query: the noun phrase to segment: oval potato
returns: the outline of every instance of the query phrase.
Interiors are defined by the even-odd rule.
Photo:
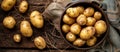
[[[81,14],[82,15],[78,16],[76,20],[79,25],[86,25],[87,19],[85,15]]]
[[[20,3],[19,7],[19,11],[22,13],[25,13],[27,11],[28,7],[28,2],[24,0]]]
[[[97,11],[97,12],[94,13],[94,17],[96,20],[100,20],[102,16],[102,14],[101,13]]]
[[[88,17],[87,20],[87,21],[86,25],[91,26],[95,24],[96,23],[96,19],[92,17]]]
[[[77,39],[73,42],[73,45],[78,46],[79,46],[79,47],[84,45],[85,43],[85,41],[79,38]]]
[[[79,24],[75,23],[73,24],[72,24],[70,28],[70,32],[71,32],[76,35],[80,33],[81,29],[81,26]]]
[[[74,23],[76,21],[72,18],[70,18],[66,13],[63,17],[63,22],[70,25]]]
[[[94,8],[90,7],[86,8],[83,14],[88,17],[92,16],[94,13]]]
[[[92,46],[95,45],[96,41],[97,43],[97,38],[95,36],[91,37],[91,38],[87,40],[87,44],[88,46]]]
[[[73,33],[69,32],[66,34],[66,39],[71,42],[75,41],[76,37]]]
[[[21,37],[20,34],[16,34],[13,36],[13,40],[16,42],[20,42],[21,41]]]
[[[70,26],[66,24],[62,25],[62,30],[64,33],[68,33],[70,30]]]

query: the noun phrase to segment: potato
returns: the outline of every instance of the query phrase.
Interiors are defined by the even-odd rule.
[[[14,5],[15,5],[16,1],[17,0],[3,0],[1,4],[1,8],[5,11],[7,11],[11,10]]]
[[[78,10],[80,14],[84,12],[84,7],[83,6],[79,6],[75,8],[79,9]]]
[[[96,19],[92,17],[88,17],[87,20],[87,21],[86,25],[91,26],[95,24],[96,23]]]
[[[39,36],[35,38],[34,41],[35,46],[39,49],[44,49],[46,46],[46,42],[43,37]]]
[[[14,27],[16,23],[15,19],[11,16],[6,16],[8,17],[5,17],[3,21],[3,25],[7,28],[12,29]]]
[[[27,37],[31,37],[33,33],[33,31],[29,22],[25,20],[23,21],[21,21],[20,26],[20,32],[21,32],[23,36]]]
[[[94,13],[94,8],[90,7],[86,8],[83,14],[88,17],[92,16]]]
[[[84,40],[88,40],[89,39],[93,36],[94,36],[95,32],[95,28],[91,26],[90,26],[83,28],[80,33],[80,38]]]
[[[94,13],[94,17],[96,20],[100,20],[102,16],[102,14],[101,13],[97,11],[97,12]]]
[[[21,37],[20,34],[16,34],[13,36],[13,40],[16,42],[20,42],[21,41]]]
[[[30,20],[33,26],[37,28],[42,28],[44,24],[44,20],[42,14],[38,11],[33,11],[30,15]]]
[[[75,41],[76,39],[76,37],[73,33],[69,32],[66,34],[66,39],[71,42]]]
[[[84,45],[85,43],[85,41],[79,38],[77,39],[73,42],[73,45],[78,46],[79,46],[79,47]]]
[[[95,44],[97,40],[98,39],[94,36],[92,37],[91,38],[87,40],[87,44],[88,46],[92,46],[95,45]]]
[[[82,15],[78,16],[76,20],[79,25],[85,25],[87,21],[87,19],[85,15],[81,14]]]
[[[24,0],[20,3],[19,7],[19,11],[22,13],[25,13],[27,11],[28,7],[28,2],[25,0]]]
[[[95,27],[96,32],[96,36],[99,37],[104,33],[106,32],[107,28],[106,22],[102,20],[100,20],[96,22],[94,27]]]
[[[70,30],[73,34],[77,34],[76,35],[80,33],[81,29],[81,25],[80,27],[79,24],[75,23],[72,25],[71,24]]]
[[[62,30],[64,33],[68,33],[70,30],[70,26],[66,24],[62,25]]]
[[[72,18],[70,18],[66,13],[63,17],[63,22],[70,25],[71,24],[72,24],[76,21]]]

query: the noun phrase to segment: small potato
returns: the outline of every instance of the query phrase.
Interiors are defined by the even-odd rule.
[[[81,29],[81,26],[79,24],[75,23],[72,25],[71,24],[70,30],[72,33],[76,35],[80,33]]]
[[[86,8],[83,14],[88,17],[92,16],[94,13],[94,8],[90,7]]]
[[[43,37],[39,36],[35,38],[34,41],[35,46],[39,49],[44,49],[46,46],[46,42]]]
[[[84,7],[83,6],[80,6],[76,7],[78,10],[81,15],[84,11]]]
[[[79,47],[84,45],[85,43],[85,41],[79,38],[77,39],[73,42],[73,45],[78,46],[79,46]]]
[[[37,28],[42,28],[44,24],[44,20],[42,14],[38,11],[33,11],[30,15],[30,20],[33,26]]]
[[[15,5],[16,1],[17,0],[3,0],[1,4],[1,8],[5,11],[7,11],[11,10],[14,5]]]
[[[81,14],[82,15],[78,16],[76,20],[79,25],[85,25],[87,21],[87,19],[85,15]]]
[[[92,46],[95,45],[95,44],[97,40],[98,39],[94,36],[92,37],[91,38],[87,40],[87,44],[88,46]]]
[[[16,34],[13,36],[13,40],[16,42],[20,42],[21,41],[21,37],[20,34]]]
[[[72,18],[70,18],[66,13],[63,17],[63,22],[70,25],[74,23],[76,21]]]
[[[101,13],[97,11],[97,12],[94,13],[94,17],[96,20],[100,20],[102,16],[102,14]]]
[[[8,17],[5,17],[3,21],[3,25],[7,28],[12,29],[14,27],[16,23],[15,19],[11,16],[6,16]]]
[[[94,36],[95,32],[95,28],[91,26],[89,26],[87,27],[82,29],[80,34],[80,38],[84,40],[88,40],[89,39],[93,36]]]
[[[76,40],[76,36],[72,33],[70,32],[66,34],[66,39],[71,42],[75,41]]]
[[[21,32],[23,36],[27,37],[31,37],[33,33],[33,31],[29,22],[25,20],[23,21],[21,21],[20,26],[20,32]]]
[[[106,21],[100,20],[96,22],[94,27],[95,27],[96,32],[96,36],[99,37],[104,33],[105,33],[107,29],[107,26],[105,22]]]
[[[62,31],[65,33],[68,33],[70,30],[70,26],[66,24],[65,23],[62,27]]]
[[[28,7],[28,2],[25,0],[24,0],[20,3],[19,7],[19,11],[22,13],[25,13],[27,11]]]
[[[95,24],[96,23],[96,19],[92,17],[88,17],[87,20],[87,21],[86,25],[91,26]]]

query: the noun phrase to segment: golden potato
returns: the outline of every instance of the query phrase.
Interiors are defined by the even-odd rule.
[[[66,34],[66,39],[71,42],[75,41],[76,39],[76,37],[73,33],[69,32]]]
[[[28,7],[28,2],[25,0],[24,0],[20,3],[19,7],[19,11],[22,13],[25,13],[27,11]]]
[[[84,45],[85,43],[85,41],[79,38],[77,39],[73,42],[73,45],[78,46],[79,46],[79,47]]]
[[[75,23],[73,24],[72,24],[70,28],[70,32],[71,32],[76,35],[77,34],[79,34],[81,30],[81,26],[78,25],[80,24]]]
[[[94,13],[94,8],[90,7],[86,8],[83,14],[88,17],[92,16]]]
[[[96,23],[96,19],[92,17],[88,17],[87,20],[87,21],[86,25],[91,26],[95,24]]]
[[[13,36],[13,40],[16,42],[20,42],[21,40],[21,35],[20,34],[16,34]]]
[[[3,25],[7,28],[12,29],[14,27],[16,23],[15,19],[11,16],[6,16],[8,17],[5,17],[3,21]]]
[[[104,33],[106,32],[107,28],[106,22],[102,20],[100,20],[96,22],[94,27],[95,27],[96,32],[96,36],[99,37]]]
[[[76,20],[79,25],[85,25],[87,21],[87,19],[85,15],[81,14],[82,15],[78,16]]]
[[[68,33],[70,30],[70,26],[66,24],[62,25],[62,30],[64,33]]]
[[[7,11],[11,10],[14,5],[15,5],[16,1],[17,0],[3,0],[1,4],[1,8],[5,11]]]
[[[95,45],[96,41],[97,43],[97,38],[95,36],[91,37],[91,38],[87,40],[87,44],[88,46],[92,46]]]
[[[84,12],[84,7],[83,6],[80,6],[76,7],[80,14]]]
[[[95,32],[95,28],[91,26],[90,26],[83,28],[80,33],[80,38],[84,40],[88,40],[89,39],[93,36],[94,36]]]
[[[35,46],[39,49],[44,49],[46,46],[46,42],[44,38],[40,36],[39,36],[35,38],[34,41]]]
[[[76,21],[72,18],[70,18],[66,13],[63,17],[63,22],[70,25],[71,24],[72,24]]]
[[[44,25],[44,20],[42,14],[38,11],[33,11],[30,15],[30,20],[33,26],[37,28],[42,28]]]
[[[23,21],[21,21],[20,26],[20,32],[21,32],[23,36],[27,37],[31,37],[33,33],[33,31],[29,22],[25,20]]]
[[[97,11],[97,12],[94,13],[94,17],[96,20],[100,20],[102,16],[102,14],[101,13]]]

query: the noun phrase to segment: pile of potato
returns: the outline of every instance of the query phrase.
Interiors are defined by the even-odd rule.
[[[80,47],[85,45],[90,46],[94,46],[96,44],[98,37],[100,37],[105,34],[102,33],[105,33],[107,29],[107,26],[105,21],[103,19],[102,21],[102,16],[101,12],[97,11],[95,11],[95,9],[91,7],[87,7],[85,8],[82,6],[78,6],[76,7],[71,7],[66,10],[66,14],[64,15],[62,19],[64,24],[62,26],[62,31],[67,35],[65,35],[67,40],[73,44],[75,46],[76,46]]]

